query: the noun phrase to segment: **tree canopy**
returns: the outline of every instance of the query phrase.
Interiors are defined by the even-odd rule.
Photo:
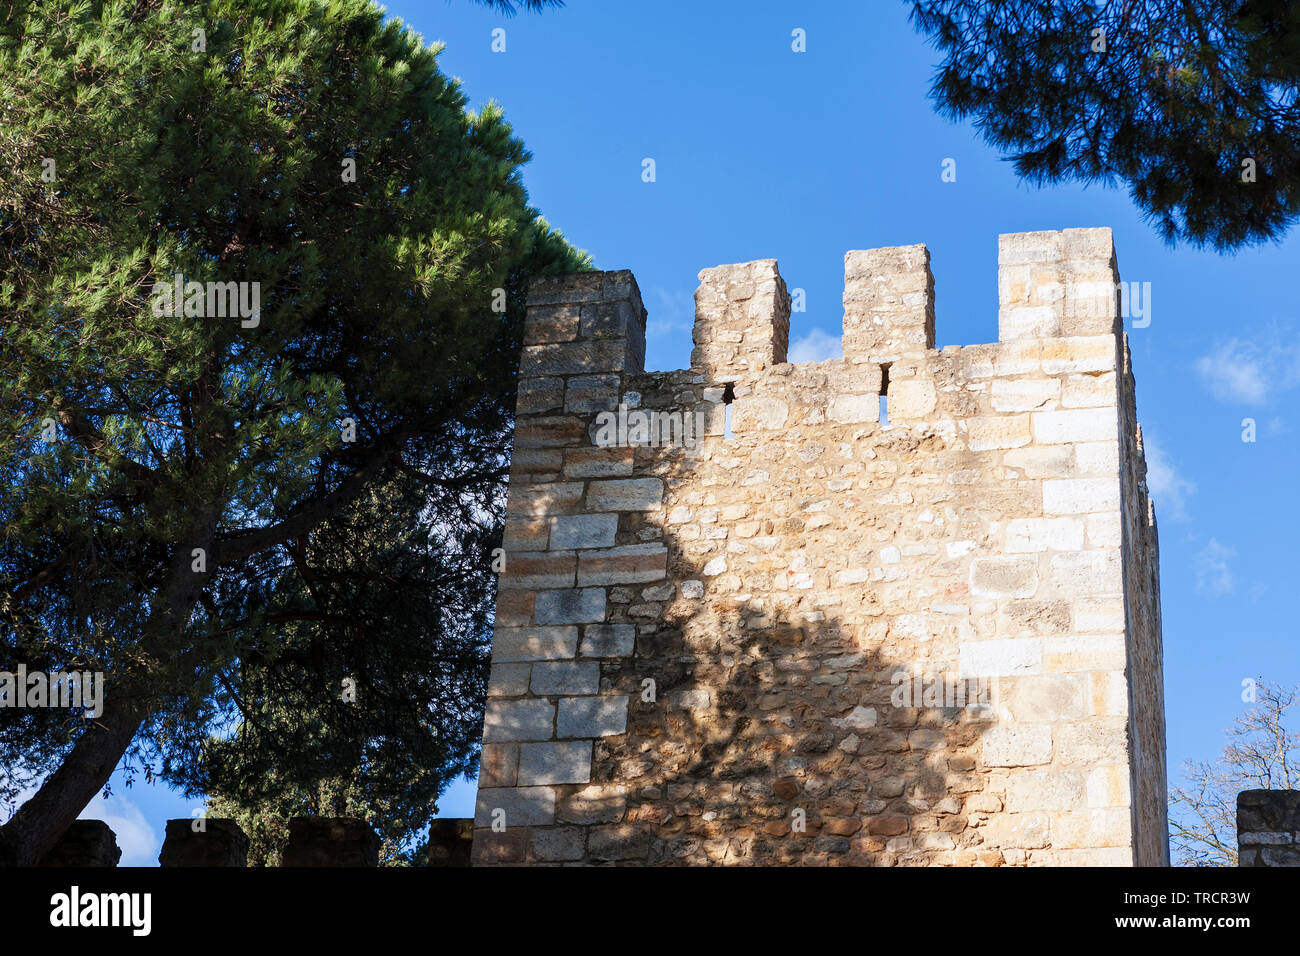
[[[0,799],[45,781],[0,831],[0,861],[34,863],[106,782],[119,761],[199,791],[259,800],[276,781],[304,788],[344,775],[406,827],[428,812],[449,777],[473,767],[482,699],[490,599],[526,276],[590,267],[530,206],[519,173],[529,156],[494,105],[472,113],[462,89],[437,69],[436,53],[366,0],[14,0],[0,17],[0,430],[0,659],[41,671],[102,671],[107,677],[104,712],[96,721],[58,708],[0,711]]]
[[[1133,200],[1167,241],[1209,245],[1226,250],[1282,237],[1300,213],[1300,6],[1283,0],[1007,0],[931,0],[913,3],[912,20],[943,54],[931,92],[941,112],[956,119],[969,118],[990,144],[1009,155],[1019,175],[1039,184],[1068,180],[1127,185]]]

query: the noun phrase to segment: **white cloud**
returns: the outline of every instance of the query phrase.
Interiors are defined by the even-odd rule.
[[[114,795],[105,800],[98,798],[83,812],[79,819],[102,819],[114,832],[117,844],[121,850],[120,866],[156,866],[161,848],[161,839],[135,804],[120,796]]]
[[[656,287],[649,290],[651,301],[646,303],[647,319],[647,337],[656,337],[667,336],[684,331],[689,334],[693,330],[695,316],[694,293],[690,291],[665,289],[661,287]]]
[[[1215,538],[1211,538],[1207,544],[1196,556],[1196,586],[1198,591],[1211,597],[1219,597],[1232,592],[1236,583],[1228,563],[1236,554],[1235,550],[1219,543]]]
[[[1187,521],[1186,508],[1188,497],[1196,491],[1196,485],[1177,471],[1161,447],[1148,434],[1143,435],[1143,445],[1147,467],[1147,486],[1156,506],[1158,519],[1167,518],[1177,521]]]
[[[840,337],[831,335],[820,329],[813,328],[807,335],[791,343],[788,352],[788,361],[792,363],[809,362],[819,362],[829,359],[842,357],[842,345]]]
[[[1300,350],[1282,330],[1274,330],[1261,342],[1246,341],[1235,337],[1216,344],[1210,353],[1196,360],[1195,369],[1215,397],[1221,401],[1260,406],[1269,404],[1278,394],[1300,385]]]
[[[77,819],[87,820],[103,820],[114,832],[117,844],[122,852],[119,866],[157,866],[162,839],[148,822],[137,805],[118,795],[111,796],[106,800],[98,795]],[[40,785],[33,785],[30,789],[26,789],[16,798],[14,806],[15,810],[35,794]]]

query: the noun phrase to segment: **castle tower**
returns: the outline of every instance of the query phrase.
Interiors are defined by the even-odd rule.
[[[702,270],[691,369],[643,372],[645,312],[630,272],[590,273],[535,279],[530,292],[473,848],[475,864],[1167,865],[1163,696],[1157,545],[1109,229],[1076,229],[999,238],[999,343],[935,350],[933,282],[924,245],[847,253],[843,359],[787,364],[790,302],[774,259]]]

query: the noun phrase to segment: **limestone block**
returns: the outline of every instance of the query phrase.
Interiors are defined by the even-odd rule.
[[[1095,768],[1087,772],[1086,785],[1087,806],[1094,809],[1130,807],[1132,799],[1129,770],[1126,764],[1116,764]]]
[[[557,377],[521,378],[518,389],[516,411],[518,415],[533,415],[561,409],[564,404],[565,386],[564,379]]]
[[[985,845],[992,847],[1009,847],[1021,850],[1030,850],[1047,846],[1049,842],[1050,826],[1049,815],[1041,812],[1017,813],[1008,813],[1004,812],[991,818],[982,829]]]
[[[426,856],[426,865],[433,867],[467,867],[471,865],[473,833],[473,819],[439,818],[431,821]]]
[[[610,696],[563,698],[559,701],[557,735],[561,738],[584,738],[616,735],[625,733],[629,698],[625,695]]]
[[[1045,770],[1019,773],[1008,776],[1006,796],[1006,811],[1015,813],[1039,810],[1057,811],[1083,805],[1085,792],[1085,776],[1080,770]]]
[[[1032,415],[1033,439],[1040,444],[1072,444],[1084,442],[1114,441],[1117,434],[1117,417],[1113,407],[1074,409],[1038,412]]]
[[[516,589],[557,588],[572,587],[575,582],[577,559],[573,551],[549,551],[545,552],[516,552],[507,554],[499,580],[499,587],[503,589]]]
[[[606,594],[604,589],[590,587],[570,590],[541,591],[537,594],[535,616],[537,624],[546,625],[600,623],[604,621],[606,609]]]
[[[968,419],[966,423],[969,437],[969,446],[972,451],[980,451],[1018,448],[1029,444],[1033,439],[1029,414],[1021,414]]]
[[[1124,635],[1106,635],[1073,635],[1066,637],[1047,638],[1044,642],[1044,663],[1047,670],[1056,673],[1072,673],[1123,669],[1127,659]]]
[[[75,820],[64,832],[53,846],[42,858],[38,865],[44,867],[116,867],[121,856],[121,851],[117,844],[114,831],[102,820]]]
[[[759,395],[753,395],[734,401],[732,405],[732,434],[740,434],[753,430],[769,430],[782,428],[789,418],[789,405],[784,401]]]
[[[1027,558],[991,557],[972,560],[969,580],[972,593],[987,597],[1001,597],[1024,598],[1033,597],[1038,587],[1037,561]]]
[[[528,485],[512,485],[508,497],[507,516],[531,517],[538,518],[563,512],[576,506],[582,495],[583,487],[582,482],[552,482]]]
[[[477,795],[475,818],[475,827],[491,827],[496,820],[501,819],[506,827],[548,826],[556,820],[556,794],[554,789],[548,786],[508,788],[480,788]]]
[[[831,403],[828,413],[829,420],[841,424],[875,422],[879,421],[880,399],[878,392],[866,395],[837,395]]]
[[[1049,375],[1080,372],[1102,372],[1116,369],[1118,357],[1116,336],[1112,335],[1069,337],[1043,340],[1041,344],[1042,371]]]
[[[596,512],[607,511],[653,511],[662,507],[663,481],[657,478],[636,479],[593,481],[589,484],[586,501],[588,510]]]
[[[633,474],[635,452],[632,447],[581,447],[565,449],[563,453],[563,473],[565,478],[596,478],[629,476]]]
[[[1011,520],[1006,527],[1006,552],[1019,553],[1049,551],[1077,551],[1083,548],[1085,532],[1084,520],[1074,518],[1028,518]]]
[[[557,784],[589,783],[591,773],[592,745],[590,741],[559,741],[543,743],[528,743],[520,745],[519,767],[518,771],[519,785],[524,787]]]
[[[1030,766],[1048,763],[1052,758],[1052,727],[1035,723],[1012,726],[998,725],[986,732],[982,741],[982,758],[985,765],[991,767],[1013,767]]]
[[[490,670],[488,690],[488,696],[519,696],[527,693],[531,674],[531,662],[499,662],[494,660]]]
[[[1120,482],[1111,478],[1088,478],[1084,479],[1063,479],[1047,480],[1043,482],[1043,509],[1047,515],[1073,515],[1097,512],[1113,512],[1120,509]]]
[[[600,665],[594,662],[556,661],[554,662],[540,662],[532,665],[530,687],[532,693],[540,696],[598,694],[600,682]]]
[[[959,673],[960,678],[1014,676],[1039,673],[1042,668],[1043,654],[1042,640],[1036,638],[1011,638],[1005,639],[961,642],[959,649]]]
[[[667,550],[663,544],[648,543],[610,548],[601,550],[580,552],[577,577],[578,586],[614,584],[643,583],[661,580],[666,576]]]
[[[556,705],[548,701],[536,699],[513,700],[489,699],[486,706],[483,740],[487,742],[549,740],[553,735]]]
[[[579,515],[557,516],[549,518],[549,547],[560,551],[579,549],[608,548],[614,546],[618,523],[617,514],[577,514]]]
[[[575,861],[580,860],[585,856],[587,828],[570,826],[566,827],[532,828],[529,833],[531,853],[539,860],[545,862]]]
[[[1017,722],[1042,723],[1083,718],[1087,712],[1088,681],[1085,676],[1072,674],[1038,674],[999,682],[999,705]]]
[[[933,383],[926,378],[891,381],[888,391],[888,410],[891,421],[920,418],[927,416],[934,411],[937,401],[937,394]]]
[[[1117,404],[1118,396],[1115,373],[1110,371],[1099,374],[1074,374],[1066,377],[1061,394],[1061,403],[1064,408],[1079,408],[1113,406]]]
[[[635,640],[635,627],[629,624],[589,624],[584,627],[581,645],[581,654],[585,657],[621,657],[630,655],[633,651]]]
[[[552,306],[534,306],[527,309],[525,325],[524,344],[529,345],[570,342],[577,338],[579,330],[580,308],[575,305],[554,305]]]
[[[285,867],[357,866],[372,867],[379,866],[380,837],[364,820],[351,818],[309,817],[294,817],[289,820],[289,838],[283,853],[281,865]]]
[[[498,626],[494,632],[492,659],[494,664],[507,662],[532,661],[572,658],[576,655],[578,633],[575,626],[550,626],[508,627]]]
[[[1027,378],[1025,379],[997,379],[993,381],[991,393],[992,408],[1000,412],[1020,412],[1056,409],[1061,399],[1061,382],[1056,378]]]
[[[616,410],[619,402],[620,375],[615,374],[603,374],[599,375],[576,375],[568,378],[564,395],[564,409],[567,413],[584,415],[609,410]]]

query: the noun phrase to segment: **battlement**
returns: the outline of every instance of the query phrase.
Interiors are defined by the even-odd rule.
[[[1006,343],[1029,338],[1073,338],[1120,334],[1119,279],[1110,229],[1094,228],[1003,235],[999,237],[999,342]],[[623,270],[539,277],[531,284],[521,379],[559,375],[638,374],[643,371],[646,314],[632,273]],[[774,258],[700,270],[690,369],[716,382],[733,383],[787,362],[791,299]],[[921,244],[850,252],[845,255],[843,355],[853,365],[885,365],[916,358],[935,346],[935,296],[928,249]]]
[[[790,298],[774,259],[701,270],[690,369],[644,371],[645,311],[629,271],[537,278],[530,287],[474,842],[477,863],[1167,864],[1162,677],[1157,546],[1109,229],[1002,235],[999,244],[999,343],[935,348],[934,283],[924,245],[851,252],[845,256],[843,359],[788,364]],[[960,703],[969,687],[992,693],[974,710]]]

